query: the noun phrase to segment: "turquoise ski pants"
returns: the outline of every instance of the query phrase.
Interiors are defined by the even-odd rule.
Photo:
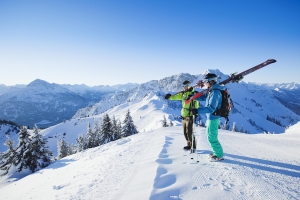
[[[213,154],[220,158],[224,157],[223,156],[223,149],[218,139],[218,128],[220,121],[220,119],[215,119],[213,120],[207,120],[207,128],[206,130],[208,141],[211,147]]]

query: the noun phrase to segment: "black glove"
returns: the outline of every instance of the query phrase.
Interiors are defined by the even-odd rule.
[[[192,114],[194,115],[198,115],[198,109],[192,109]]]
[[[200,79],[197,83],[197,86],[201,87],[200,88],[204,87],[204,82],[201,80]]]
[[[171,94],[166,94],[165,97],[165,99],[169,99],[171,96]]]

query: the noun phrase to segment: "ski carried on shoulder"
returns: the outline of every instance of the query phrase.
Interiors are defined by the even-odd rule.
[[[237,72],[232,74],[225,80],[219,83],[221,85],[225,85],[231,82],[234,83],[239,83],[244,77],[245,76],[264,67],[268,65],[276,62],[276,60],[274,59],[268,59],[268,60],[260,64],[253,67],[238,74],[237,73]],[[203,90],[203,91],[198,93],[193,96],[188,100],[186,100],[186,103],[188,103],[193,100],[203,95],[204,94],[206,94],[208,90]],[[200,86],[202,86],[198,84],[193,87]]]

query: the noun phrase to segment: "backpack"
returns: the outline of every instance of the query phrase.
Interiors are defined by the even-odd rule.
[[[219,116],[224,117],[226,120],[226,124],[228,123],[229,119],[228,117],[231,110],[233,106],[232,100],[231,100],[229,92],[226,88],[226,90],[222,90],[216,89],[219,90],[221,92],[222,96],[222,103],[221,108],[216,110],[213,114]]]

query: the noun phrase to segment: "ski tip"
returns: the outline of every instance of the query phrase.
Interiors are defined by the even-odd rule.
[[[273,63],[278,62],[274,59],[268,59],[269,64],[270,63]]]

